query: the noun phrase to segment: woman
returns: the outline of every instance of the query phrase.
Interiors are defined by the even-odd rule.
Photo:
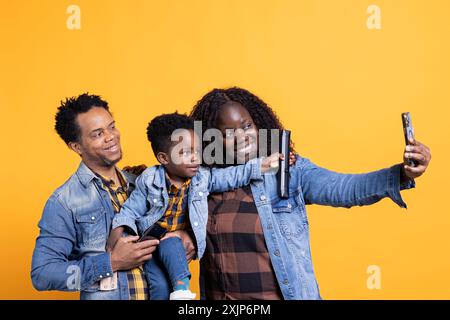
[[[365,174],[340,174],[317,166],[307,159],[298,155],[295,165],[290,167],[289,199],[278,198],[276,176],[268,175],[246,187],[229,192],[208,195],[209,217],[207,227],[207,247],[200,266],[200,281],[202,297],[208,299],[321,299],[313,268],[311,257],[308,222],[305,204],[317,204],[348,208],[355,205],[370,205],[387,196],[400,206],[407,208],[400,195],[400,190],[414,188],[414,179],[424,173],[431,157],[427,147],[415,140],[413,148],[404,154],[405,166],[400,163],[389,168]],[[234,156],[235,161],[247,161],[257,155],[260,148],[257,131],[261,129],[283,129],[282,125],[271,108],[255,95],[241,88],[215,89],[208,93],[196,104],[191,113],[192,118],[203,122],[203,130],[214,128],[221,130],[224,135],[223,143],[226,154]],[[241,129],[246,138],[240,139],[235,135],[229,135],[228,129]],[[412,168],[406,165],[406,156],[418,160],[419,166]],[[238,143],[226,143],[231,139]],[[271,145],[270,135],[267,144]]]

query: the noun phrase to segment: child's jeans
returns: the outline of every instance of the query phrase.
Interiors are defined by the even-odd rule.
[[[152,255],[151,259],[145,263],[144,268],[149,288],[150,298],[152,300],[168,300],[171,293],[176,282],[186,277],[190,278],[191,276],[188,266],[185,249],[180,238],[176,237],[172,237],[161,241],[159,245]]]

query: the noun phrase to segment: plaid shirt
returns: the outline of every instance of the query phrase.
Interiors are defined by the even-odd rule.
[[[161,219],[156,223],[161,227],[169,232],[173,231],[186,229],[187,205],[187,197],[190,183],[191,179],[186,180],[181,187],[178,188],[177,186],[171,183],[169,178],[166,173],[166,181],[169,201],[167,209],[165,213]]]
[[[206,251],[201,261],[201,271],[204,277],[204,288],[206,299],[219,300],[233,299],[246,300],[252,299],[265,300],[278,300],[283,298],[271,263],[259,217],[250,186],[246,187],[218,194],[211,194],[208,200],[209,216],[207,227]]]
[[[102,181],[103,187],[109,194],[113,207],[115,213],[118,213],[124,202],[127,200],[128,196],[127,184],[126,179],[120,171],[116,170],[120,183],[120,185],[116,185],[112,179],[108,179],[102,175],[96,174]],[[138,267],[127,271],[127,276],[130,300],[149,300],[148,291],[148,285],[144,276],[143,272],[142,267]]]

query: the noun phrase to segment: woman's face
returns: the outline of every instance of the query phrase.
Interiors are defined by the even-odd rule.
[[[244,163],[251,159],[257,157],[258,143],[258,130],[252,118],[246,108],[241,105],[241,104],[233,102],[222,107],[218,114],[216,122],[216,126],[222,133],[224,138],[223,140],[227,156],[234,160],[239,164]]]

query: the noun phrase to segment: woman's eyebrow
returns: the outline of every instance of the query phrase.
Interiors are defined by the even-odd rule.
[[[223,132],[225,132],[227,130],[235,130],[235,128],[229,127],[225,127],[220,130]]]
[[[253,123],[252,122],[252,120],[247,118],[248,119],[243,120],[241,123],[241,125],[245,125]]]

